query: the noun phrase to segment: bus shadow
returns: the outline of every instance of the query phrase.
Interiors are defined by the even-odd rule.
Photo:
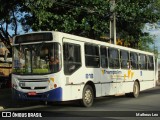
[[[150,93],[155,94],[160,94],[160,86],[156,86],[155,88],[151,88],[147,90],[142,91],[141,93],[148,94],[152,94]]]
[[[113,95],[111,96],[105,96],[97,98],[94,99],[94,102],[93,107],[99,105],[103,104],[104,102],[107,106],[108,103],[108,105],[113,103],[113,104],[117,102],[118,101],[120,102],[121,101],[133,99],[136,99],[130,96],[123,95],[119,96],[115,96]],[[66,108],[64,107],[71,108],[80,108],[78,107],[84,108],[84,105],[83,107],[80,100],[72,100],[74,101],[70,101],[56,102],[48,102],[47,105],[48,106],[62,108]],[[145,96],[160,94],[160,87],[156,87],[156,89],[154,88],[150,89],[140,92],[140,96],[138,97],[147,97]],[[39,103],[45,105],[45,102],[41,103],[43,102]]]

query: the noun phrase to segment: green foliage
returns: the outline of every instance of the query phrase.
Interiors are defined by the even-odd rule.
[[[144,36],[140,37],[138,44],[138,48],[141,50],[150,51],[148,52],[153,52],[153,49],[151,48],[151,44],[154,44],[154,37],[150,36]]]
[[[145,36],[141,36],[138,43],[138,47],[141,51],[142,50],[154,53],[157,58],[158,56],[158,49],[155,45],[154,40],[156,36],[152,36],[144,35]]]
[[[109,31],[109,24],[108,19],[106,20],[107,16],[106,18],[107,11],[109,11],[108,2],[101,0],[88,0],[82,1],[72,0],[74,1],[59,0],[52,2],[49,0],[38,0],[36,1],[27,1],[27,6],[30,10],[30,15],[31,16],[27,15],[21,21],[24,27],[24,28],[28,27],[28,24],[34,31],[41,30],[55,30],[69,33],[83,36],[93,38],[98,38],[104,33],[110,32]],[[26,22],[26,19],[30,19],[29,21],[27,20]],[[28,29],[24,29],[27,31]]]
[[[158,21],[160,17],[157,13],[154,8],[155,2],[154,2],[150,0],[129,0],[127,1],[123,0],[119,0],[118,4],[116,8],[117,16],[117,32],[120,33],[120,37],[124,38],[127,37],[131,39],[129,40],[126,39],[126,41],[130,43],[130,47],[137,48],[138,48],[141,42],[142,42],[141,39],[143,38],[143,34],[142,30],[146,22],[147,23],[153,23]],[[148,41],[153,41],[152,40],[152,39],[148,39]],[[148,38],[150,38],[149,35],[148,33]],[[151,43],[153,42],[149,42]]]
[[[16,22],[20,22],[23,27],[24,31],[28,32],[30,30],[36,31],[41,30],[52,30],[64,32],[82,36],[100,40],[100,37],[109,33],[109,24],[111,12],[110,11],[110,5],[109,0],[50,0],[11,0],[3,1],[5,0],[0,0],[0,23],[7,23],[7,25],[11,24],[13,29],[15,30],[15,34],[17,34],[16,30],[17,26]],[[125,40],[125,44],[130,46],[130,47],[143,49],[144,42],[148,42],[145,45],[152,44],[149,34],[145,39],[142,30],[146,22],[147,23],[153,23],[158,21],[160,17],[159,15],[160,9],[160,4],[159,0],[116,0],[116,9],[115,7],[116,19],[117,33],[120,38],[121,39]],[[13,13],[17,14],[18,12],[19,17],[13,15]],[[9,34],[5,34],[6,37]],[[4,27],[0,26],[2,27],[4,31]],[[7,29],[5,29],[6,32],[7,33]],[[0,34],[4,37],[4,35]]]
[[[58,0],[50,2],[50,0],[38,0],[36,1],[32,0],[27,2],[31,15],[29,16],[24,17],[24,20],[22,20],[23,25],[29,25],[32,29],[36,31],[39,30],[55,30],[69,33],[87,37],[95,39],[100,39],[101,36],[106,34],[109,33],[109,22],[111,13],[110,12],[110,7],[109,0],[108,1],[100,0],[87,0],[83,1],[75,0],[71,1],[67,0]],[[125,40],[125,44],[129,44],[130,47],[134,48],[138,48],[140,44],[141,40],[140,39],[143,34],[142,30],[145,24],[146,23],[150,22],[151,23],[155,22],[159,20],[159,16],[156,11],[155,13],[154,5],[155,7],[155,2],[148,0],[143,1],[143,0],[120,0],[116,1],[116,9],[115,7],[117,26],[117,32],[121,38]],[[29,17],[30,21],[25,21]]]

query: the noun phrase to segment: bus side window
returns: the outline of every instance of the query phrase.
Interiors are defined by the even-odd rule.
[[[101,57],[101,67],[103,68],[107,68],[108,66],[108,55],[107,48],[103,46],[102,45],[100,49]]]
[[[154,70],[154,67],[153,56],[147,56],[147,58],[148,70]]]
[[[127,69],[131,68],[131,64],[129,60],[129,55],[128,51],[121,50],[120,52],[121,64],[121,68],[123,69]]]
[[[134,52],[130,52],[130,59],[131,65],[133,69],[138,69],[138,54]]]
[[[115,69],[120,68],[119,59],[119,53],[118,49],[112,48],[107,49],[109,50],[109,54],[108,52],[109,58],[109,67]]]
[[[99,50],[99,46],[97,45],[85,43],[85,63],[86,67],[97,68],[101,67],[100,66],[100,61]]]
[[[81,67],[81,56],[80,45],[76,44],[68,43],[64,43],[63,48],[64,54],[63,52],[64,58],[64,73],[67,75],[71,75],[73,73]]]
[[[147,69],[147,62],[146,55],[140,54],[139,57],[139,63],[140,69]]]

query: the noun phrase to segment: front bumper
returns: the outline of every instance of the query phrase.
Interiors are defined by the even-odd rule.
[[[28,93],[25,93],[17,90],[13,88],[12,89],[12,97],[13,99],[22,100],[35,100],[50,101],[62,101],[62,88],[60,87],[46,92],[40,93],[35,94],[37,95],[28,95]]]

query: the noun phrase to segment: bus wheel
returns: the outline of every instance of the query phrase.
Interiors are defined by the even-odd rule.
[[[94,95],[92,87],[90,85],[86,85],[84,88],[82,97],[81,104],[86,107],[91,107],[94,101]]]
[[[132,97],[137,98],[139,96],[140,90],[139,83],[136,81],[135,80],[133,87],[133,91],[132,95],[131,93]]]

